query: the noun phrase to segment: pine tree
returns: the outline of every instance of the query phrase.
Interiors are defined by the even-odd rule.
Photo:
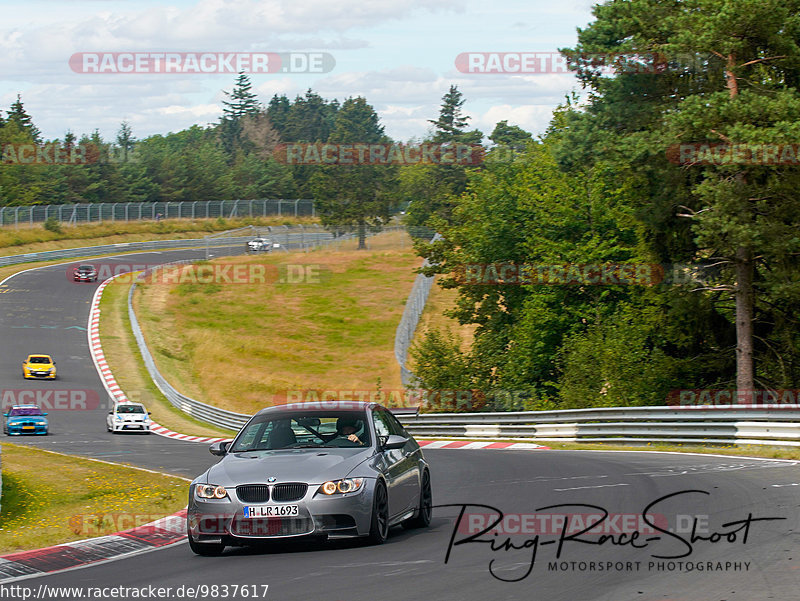
[[[256,115],[261,110],[261,106],[252,90],[252,84],[248,76],[240,71],[233,92],[223,92],[231,100],[223,101],[224,109],[220,124],[219,131],[223,148],[228,156],[230,163],[234,160],[233,156],[237,148],[241,147],[242,125],[242,119],[248,115]]]
[[[248,76],[244,73],[240,72],[237,78],[233,92],[224,91],[224,93],[231,101],[223,101],[224,109],[223,119],[228,120],[237,121],[247,114],[253,114],[258,113],[261,108],[256,95],[252,91],[252,84]]]
[[[124,121],[121,124],[120,130],[118,131],[116,140],[118,145],[122,152],[122,161],[127,163],[129,153],[132,152],[136,142],[136,138],[132,135],[132,130],[128,122]]]
[[[466,131],[467,123],[471,117],[462,114],[462,107],[465,102],[462,94],[455,85],[451,85],[449,91],[442,98],[442,103],[438,120],[427,120],[434,125],[435,131],[433,137],[433,142],[438,143],[454,142],[467,143],[480,143],[483,136],[478,130]]]
[[[20,129],[27,132],[35,143],[41,143],[40,130],[34,126],[31,116],[30,117],[25,110],[19,93],[17,99],[11,106],[11,110],[7,111],[8,121],[16,123]]]
[[[269,102],[267,110],[267,115],[272,125],[279,133],[283,137],[286,126],[288,115],[291,108],[291,103],[285,95],[278,96],[276,93]]]

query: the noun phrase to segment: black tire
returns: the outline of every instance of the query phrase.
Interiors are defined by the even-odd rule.
[[[194,541],[187,529],[187,537],[190,549],[196,554],[202,556],[220,556],[223,552],[226,545],[223,543],[199,543]]]
[[[402,522],[403,527],[408,529],[417,528],[425,528],[430,525],[432,516],[432,492],[429,470],[423,470],[419,506],[417,511],[417,515]]]
[[[373,496],[373,505],[370,531],[368,537],[368,541],[373,544],[381,544],[385,542],[388,537],[388,532],[389,528],[388,523],[388,495],[385,484],[380,479],[377,483]]]

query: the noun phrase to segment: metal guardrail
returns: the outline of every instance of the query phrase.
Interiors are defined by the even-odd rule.
[[[658,407],[604,408],[551,411],[484,413],[423,414],[403,420],[407,428],[414,436],[510,439],[521,439],[548,442],[616,442],[639,444],[654,442],[771,445],[776,446],[800,446],[800,405],[766,405],[762,407],[729,405],[704,407]]]
[[[201,238],[165,240],[111,244],[5,256],[0,256],[0,267],[30,262],[55,260],[139,251],[166,250],[184,248],[222,247],[236,245],[243,245],[254,236],[244,236],[221,238],[208,237]],[[263,226],[255,229],[268,232],[267,234],[273,241],[286,246],[297,245],[303,248],[311,247],[317,244],[319,240],[340,240],[348,236],[335,238],[332,233],[318,226]]]
[[[255,199],[250,200],[179,201],[165,202],[111,202],[52,205],[32,205],[0,207],[0,226],[34,225],[52,218],[62,223],[71,224],[110,221],[134,221],[184,218],[188,219],[272,216],[315,216],[315,208],[314,201],[310,199]]]
[[[182,394],[165,379],[156,366],[153,358],[148,348],[133,308],[132,300],[136,285],[135,282],[130,289],[128,297],[128,313],[133,333],[149,374],[159,389],[172,405],[191,416],[221,428],[237,431],[242,427],[251,416],[225,410],[196,400]],[[345,239],[353,238],[355,234],[351,233],[336,237],[324,237],[302,238],[309,233],[286,232],[286,236],[293,235],[292,242],[286,244],[285,248],[305,248],[330,244]],[[170,265],[191,263],[195,261],[178,261],[172,263],[164,264],[145,271],[150,272]],[[383,231],[395,231],[403,228],[391,227]],[[281,239],[272,234],[273,241]]]
[[[408,351],[413,341],[416,329],[425,306],[431,289],[435,280],[435,276],[426,276],[422,274],[418,274],[415,280],[396,331],[394,350],[395,356],[401,368],[401,380],[404,386],[409,387],[417,385],[416,377],[406,366]],[[442,237],[437,233],[429,240],[432,242]],[[426,258],[422,266],[429,264]]]

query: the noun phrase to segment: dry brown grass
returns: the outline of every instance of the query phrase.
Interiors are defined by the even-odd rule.
[[[289,265],[314,265],[324,272],[323,283],[291,283],[169,286],[154,284],[139,286],[134,305],[161,372],[185,395],[244,414],[284,400],[291,391],[372,391],[402,388],[399,368],[393,354],[394,334],[420,262],[404,233],[387,233],[369,239],[369,250],[356,251],[354,241],[311,252],[221,259],[215,263],[267,265],[280,268]]]

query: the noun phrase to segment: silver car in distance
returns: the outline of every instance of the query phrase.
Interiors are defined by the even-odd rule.
[[[419,445],[388,409],[376,403],[333,401],[290,404],[263,409],[253,416],[232,441],[213,443],[210,452],[223,458],[191,483],[187,515],[188,541],[192,551],[200,555],[220,555],[226,546],[240,546],[267,540],[311,535],[323,538],[364,537],[376,545],[385,542],[390,526],[427,527],[431,522],[432,500],[430,472]]]

